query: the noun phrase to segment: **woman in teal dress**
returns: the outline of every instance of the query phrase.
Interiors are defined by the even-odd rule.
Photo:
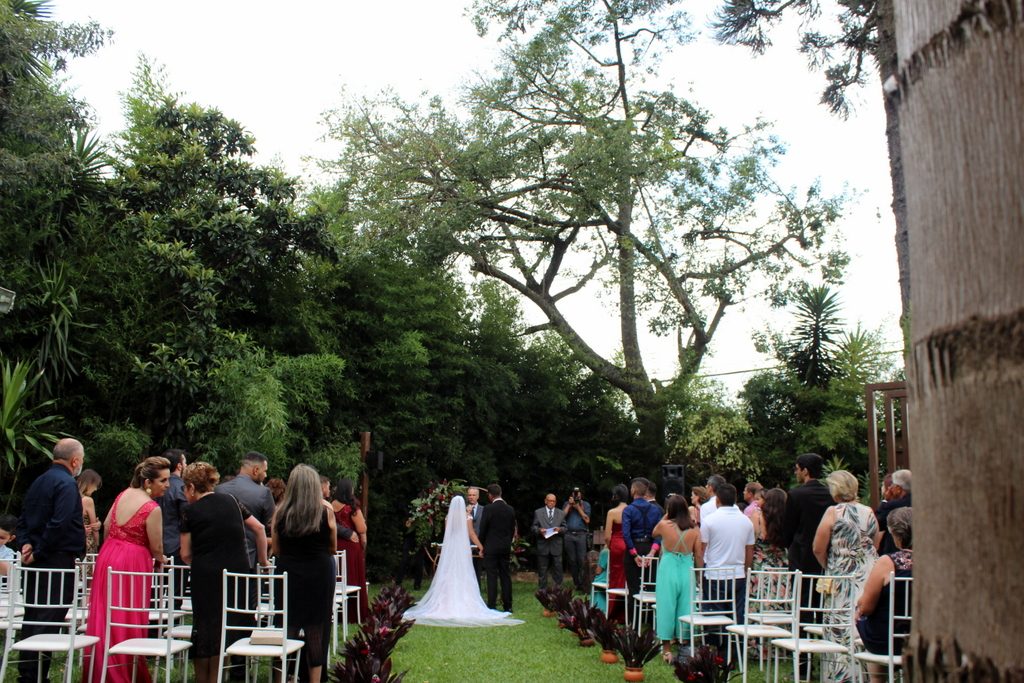
[[[593,568],[594,572],[593,579],[593,583],[607,583],[608,579],[609,551],[606,546],[597,555]],[[607,612],[606,590],[593,590],[592,606],[601,610]]]
[[[665,516],[654,528],[652,535],[661,539],[660,556],[655,593],[657,604],[655,630],[662,643],[662,657],[667,664],[673,661],[672,646],[678,631],[680,617],[689,614],[692,589],[692,567],[703,565],[700,553],[699,534],[690,517],[686,497],[673,493],[666,501],[667,509]],[[649,557],[653,557],[658,551],[655,544]]]

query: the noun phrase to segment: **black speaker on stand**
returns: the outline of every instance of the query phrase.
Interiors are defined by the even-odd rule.
[[[663,501],[667,499],[670,494],[685,495],[685,481],[684,466],[680,464],[664,464],[661,468],[661,489],[663,496]]]

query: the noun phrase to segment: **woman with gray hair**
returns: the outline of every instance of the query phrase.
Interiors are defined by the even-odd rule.
[[[835,612],[826,614],[826,637],[841,643],[845,637],[843,630],[849,628],[849,614],[877,558],[874,540],[878,531],[877,519],[871,508],[858,502],[858,482],[855,476],[844,470],[837,470],[829,474],[826,481],[835,504],[827,509],[817,529],[813,544],[813,552],[818,561],[825,569],[825,574],[834,576],[853,575],[854,581],[836,583],[831,587]],[[826,681],[847,681],[853,678],[853,663],[846,656],[829,661],[824,676]],[[845,619],[838,616],[841,612],[847,615]]]
[[[897,584],[894,596],[890,582],[891,576],[902,577],[912,577],[913,560],[912,541],[912,507],[905,507],[890,511],[888,518],[888,527],[898,550],[880,557],[866,580],[863,593],[857,603],[856,612],[856,626],[867,651],[876,654],[888,654],[888,614],[891,599],[898,605],[908,604],[904,584]],[[868,664],[872,683],[883,683],[887,674],[880,665]],[[903,637],[894,639],[894,652],[902,651]],[[903,626],[908,622],[900,621],[898,625]],[[904,627],[899,635],[906,635]]]

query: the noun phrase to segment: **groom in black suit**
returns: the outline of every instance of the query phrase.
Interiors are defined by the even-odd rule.
[[[500,578],[503,608],[507,612],[512,612],[512,589],[509,565],[510,561],[511,548],[516,526],[514,509],[502,499],[501,487],[495,483],[487,487],[490,504],[483,509],[480,524],[479,538],[483,546],[483,562],[487,577],[487,607],[494,609],[496,603],[498,582]]]

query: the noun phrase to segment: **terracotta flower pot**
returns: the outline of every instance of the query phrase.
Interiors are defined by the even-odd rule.
[[[624,681],[643,681],[645,680],[643,667],[625,667],[624,674]]]
[[[607,664],[614,664],[618,662],[618,656],[616,650],[602,650],[600,657],[600,661]]]
[[[542,613],[545,618],[550,618],[555,616],[555,612],[547,609],[544,609]]]
[[[594,639],[589,637],[585,638],[579,638],[579,645],[582,647],[590,647],[594,645]]]

